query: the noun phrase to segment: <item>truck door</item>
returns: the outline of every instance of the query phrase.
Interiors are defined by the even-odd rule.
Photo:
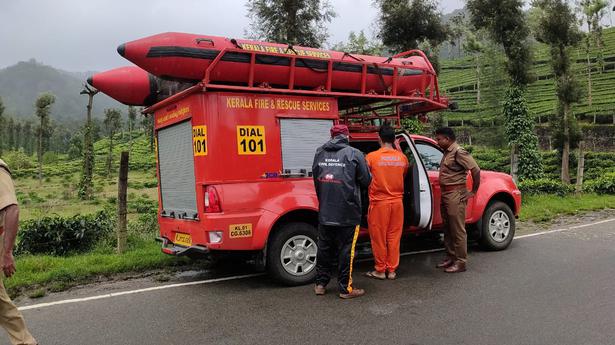
[[[407,155],[411,165],[405,180],[404,205],[404,224],[415,226],[425,230],[431,229],[433,218],[433,196],[428,174],[424,164],[411,137],[405,133],[397,135],[399,149]]]

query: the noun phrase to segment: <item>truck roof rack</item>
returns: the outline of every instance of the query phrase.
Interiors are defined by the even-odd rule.
[[[144,110],[143,113],[151,113],[193,93],[211,90],[311,96],[334,97],[338,99],[338,107],[341,112],[342,122],[357,126],[367,126],[366,122],[377,120],[394,120],[398,127],[401,117],[423,114],[430,111],[446,109],[448,105],[448,99],[440,94],[436,74],[431,64],[423,52],[419,50],[411,50],[394,56],[391,58],[401,58],[413,55],[418,55],[426,61],[427,69],[410,65],[402,67],[388,64],[389,59],[381,63],[376,63],[353,59],[348,60],[314,57],[309,57],[310,60],[323,60],[327,65],[325,84],[313,89],[305,89],[296,87],[295,73],[297,59],[306,59],[302,56],[270,52],[255,51],[228,47],[220,51],[216,57],[207,68],[202,81],[191,87],[168,98]],[[265,56],[285,58],[290,60],[288,81],[286,85],[268,85],[267,83],[255,84],[254,77],[257,56]],[[212,77],[219,63],[226,54],[238,54],[250,54],[249,72],[243,83],[226,83],[214,80]],[[332,89],[334,79],[333,64],[340,63],[360,65],[361,70],[361,84],[357,90],[339,91]],[[415,90],[413,94],[398,94],[398,75],[399,69],[408,69],[421,70],[429,78],[429,82],[425,90]],[[368,67],[377,69],[382,68],[393,69],[393,78],[392,85],[383,92],[378,93],[366,88]],[[388,114],[382,115],[375,110],[393,107],[396,109],[395,114]]]

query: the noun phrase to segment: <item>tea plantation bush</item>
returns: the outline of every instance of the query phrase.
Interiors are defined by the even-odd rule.
[[[615,172],[611,172],[604,175],[596,179],[588,181],[583,188],[587,191],[599,194],[615,194]]]
[[[16,253],[21,254],[27,253],[36,254],[64,255],[74,252],[84,252],[89,250],[100,240],[111,233],[114,227],[114,222],[112,217],[106,212],[102,211],[98,213],[87,215],[79,215],[67,218],[58,216],[46,217],[36,220],[30,220],[21,223]]]
[[[518,187],[521,192],[526,195],[547,194],[556,194],[562,196],[570,193],[574,191],[574,186],[570,185],[563,184],[561,181],[552,179],[544,178],[534,180],[528,180],[520,182]]]

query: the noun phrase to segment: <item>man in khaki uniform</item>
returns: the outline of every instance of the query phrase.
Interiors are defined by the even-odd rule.
[[[25,324],[23,317],[6,292],[2,279],[2,274],[9,279],[15,272],[15,265],[12,252],[14,246],[18,228],[18,222],[19,210],[15,193],[14,185],[7,165],[0,158],[0,245],[0,266],[3,272],[0,272],[0,325],[8,332],[11,343],[15,345],[37,345],[36,341],[29,332]]]
[[[480,184],[480,169],[475,161],[468,152],[457,144],[455,134],[451,128],[446,127],[435,130],[437,145],[445,151],[440,164],[439,181],[441,188],[441,214],[444,224],[444,241],[447,257],[436,267],[444,268],[446,273],[457,273],[466,271],[467,255],[467,236],[465,228],[465,220],[467,200],[476,194]],[[468,191],[466,187],[466,179],[468,170],[472,175],[472,190]]]

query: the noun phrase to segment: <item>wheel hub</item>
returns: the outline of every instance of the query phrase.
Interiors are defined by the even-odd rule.
[[[286,272],[292,275],[299,276],[306,275],[315,269],[316,261],[317,245],[309,236],[303,235],[296,235],[287,240],[283,246],[280,254],[280,258],[282,266]]]

